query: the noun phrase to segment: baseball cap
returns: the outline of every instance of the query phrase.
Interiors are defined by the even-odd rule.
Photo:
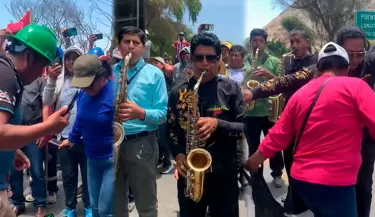
[[[149,58],[151,60],[155,60],[163,64],[165,64],[165,60],[161,57],[153,57]]]
[[[318,55],[318,62],[323,58],[333,56],[339,56],[345,59],[349,65],[349,57],[345,49],[337,44],[333,42],[329,42],[323,46]]]
[[[119,52],[118,48],[115,48],[112,52],[112,56],[118,59],[123,59],[123,58],[120,51]]]
[[[229,49],[231,49],[232,45],[233,44],[227,41],[223,41],[222,43],[221,41],[221,46],[224,46],[228,48]]]
[[[74,75],[71,84],[72,87],[76,87],[81,88],[89,87],[93,82],[96,76],[101,73],[104,69],[102,66],[102,63],[99,58],[95,55],[86,54],[77,58],[74,62],[73,67]]]
[[[180,52],[185,52],[189,54],[190,54],[190,47],[183,47],[179,52],[180,55],[182,53]]]

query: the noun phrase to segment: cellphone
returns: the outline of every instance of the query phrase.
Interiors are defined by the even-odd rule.
[[[77,92],[72,99],[68,106],[68,108],[67,112],[62,115],[64,116],[70,112],[73,108],[76,100],[78,96],[78,92]]]
[[[214,29],[214,24],[201,24],[200,29],[203,31],[213,31]]]
[[[94,34],[94,35],[97,41],[98,40],[103,39],[103,34],[101,33],[97,34]]]
[[[48,142],[53,145],[58,146],[62,143],[55,138],[53,138]]]
[[[63,35],[65,37],[72,37],[77,35],[77,29],[78,28],[74,27],[72,28],[71,28],[64,30]]]

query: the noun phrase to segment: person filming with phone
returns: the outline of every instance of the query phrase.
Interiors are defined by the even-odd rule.
[[[62,107],[49,117],[46,121],[32,125],[20,126],[22,118],[22,111],[21,98],[23,90],[23,86],[31,83],[41,75],[41,71],[46,65],[54,60],[57,50],[56,37],[52,31],[45,26],[34,24],[30,24],[19,31],[14,35],[8,35],[7,38],[6,54],[0,54],[0,69],[1,73],[0,86],[0,162],[0,190],[1,206],[8,207],[8,198],[6,188],[6,176],[13,165],[16,170],[22,171],[30,166],[30,162],[23,152],[18,149],[44,136],[60,132],[68,125],[69,114],[64,115],[67,111],[67,107]],[[43,210],[37,210],[35,216],[39,217],[44,216]],[[15,216],[17,210],[12,210],[14,213],[6,213],[10,216]]]

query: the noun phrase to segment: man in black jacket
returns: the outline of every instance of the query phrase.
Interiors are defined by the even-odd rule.
[[[204,217],[208,206],[212,217],[239,217],[237,169],[237,142],[241,140],[243,126],[242,119],[245,108],[242,99],[239,85],[234,81],[217,76],[217,71],[220,60],[221,51],[220,42],[216,35],[209,33],[201,33],[193,37],[191,44],[191,52],[192,68],[195,74],[190,80],[177,84],[172,88],[169,100],[168,123],[170,139],[171,139],[170,146],[172,154],[176,161],[179,178],[177,182],[179,204],[181,217]],[[187,132],[194,132],[193,135],[206,144],[202,147],[209,152],[212,158],[212,164],[205,176],[203,197],[199,202],[195,202],[185,195],[186,182],[186,173],[189,168],[186,157],[187,157]],[[198,91],[199,98],[198,107],[200,117],[196,123],[188,121],[192,117],[188,111],[193,95],[193,89],[198,79],[203,71],[206,71]]]

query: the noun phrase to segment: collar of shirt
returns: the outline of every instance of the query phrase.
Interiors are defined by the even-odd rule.
[[[130,69],[129,68],[128,75],[129,76],[130,76],[134,74],[135,72],[139,71],[144,64],[145,62],[143,58],[141,57],[134,67]],[[116,72],[120,72],[121,68],[122,68],[124,63],[122,59],[116,66],[115,71]]]

